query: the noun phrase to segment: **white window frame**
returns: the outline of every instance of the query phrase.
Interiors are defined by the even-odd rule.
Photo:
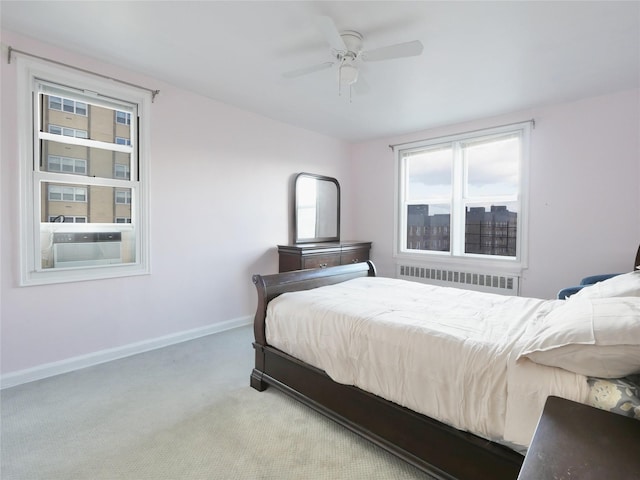
[[[520,273],[528,267],[528,189],[530,141],[532,122],[529,121],[496,127],[404,144],[395,147],[395,186],[394,231],[394,258],[397,263],[406,262],[450,268],[474,268],[478,269],[491,268],[493,272]],[[520,181],[517,201],[519,206],[517,225],[517,252],[515,257],[502,257],[495,255],[464,254],[452,247],[449,252],[423,250],[419,252],[406,248],[406,208],[403,201],[404,197],[405,172],[401,154],[407,150],[425,148],[441,144],[469,141],[475,138],[506,134],[511,132],[518,132],[521,137]],[[453,229],[451,236],[455,235],[454,231],[461,235],[464,230],[464,213],[456,215],[453,211],[451,220]],[[458,187],[453,186],[452,208],[459,212],[462,207],[461,195]],[[452,179],[455,184],[456,180],[464,177],[464,172],[455,170],[460,167],[455,165]]]
[[[19,286],[39,285],[151,274],[150,259],[149,188],[150,168],[148,154],[150,143],[150,113],[152,100],[150,92],[114,82],[76,70],[25,56],[16,53],[17,80],[18,126],[20,161],[20,226],[19,230],[20,260]],[[134,173],[136,180],[135,202],[131,214],[135,223],[128,228],[135,228],[135,261],[131,263],[72,268],[41,268],[39,203],[41,193],[37,187],[37,175],[60,176],[60,183],[99,184],[106,180],[74,176],[76,180],[72,182],[68,181],[71,176],[53,172],[38,172],[34,166],[37,137],[34,133],[33,117],[37,104],[37,96],[34,92],[36,80],[41,80],[87,92],[96,92],[96,103],[115,104],[119,101],[136,105],[139,119],[137,144],[130,148],[137,148],[138,156]],[[79,228],[89,231],[102,230],[112,224],[52,223],[57,228],[75,231]],[[77,136],[74,131],[75,138],[69,138],[68,142],[84,145],[93,142]],[[119,223],[119,228],[128,227]]]

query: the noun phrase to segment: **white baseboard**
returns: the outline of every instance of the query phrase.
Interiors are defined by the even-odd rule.
[[[0,389],[7,388],[65,373],[160,348],[212,334],[251,324],[254,316],[247,316],[177,333],[129,344],[123,346],[99,351],[18,371],[0,376]]]

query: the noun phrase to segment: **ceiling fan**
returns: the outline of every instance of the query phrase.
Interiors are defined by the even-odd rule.
[[[351,30],[339,32],[331,17],[321,16],[317,18],[317,24],[331,48],[331,55],[334,60],[286,72],[282,76],[290,79],[338,66],[338,81],[339,93],[342,86],[352,86],[358,82],[363,85],[363,81],[359,75],[359,62],[372,62],[420,55],[424,49],[422,43],[418,40],[391,45],[371,50],[364,50],[363,45],[363,36],[358,32]]]

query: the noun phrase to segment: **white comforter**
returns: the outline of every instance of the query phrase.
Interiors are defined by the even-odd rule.
[[[453,426],[493,440],[527,448],[529,444],[547,396],[555,395],[581,402],[586,401],[588,394],[587,378],[561,369],[542,366],[525,359],[515,361],[529,329],[550,310],[560,305],[560,301],[496,295],[380,277],[354,279],[340,284],[299,292],[283,294],[269,303],[267,314],[266,335],[268,344],[325,371],[334,381],[355,386]]]

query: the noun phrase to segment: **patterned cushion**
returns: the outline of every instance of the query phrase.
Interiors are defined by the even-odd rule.
[[[588,404],[595,407],[640,420],[640,375],[632,375],[619,379],[588,378],[590,389]]]

